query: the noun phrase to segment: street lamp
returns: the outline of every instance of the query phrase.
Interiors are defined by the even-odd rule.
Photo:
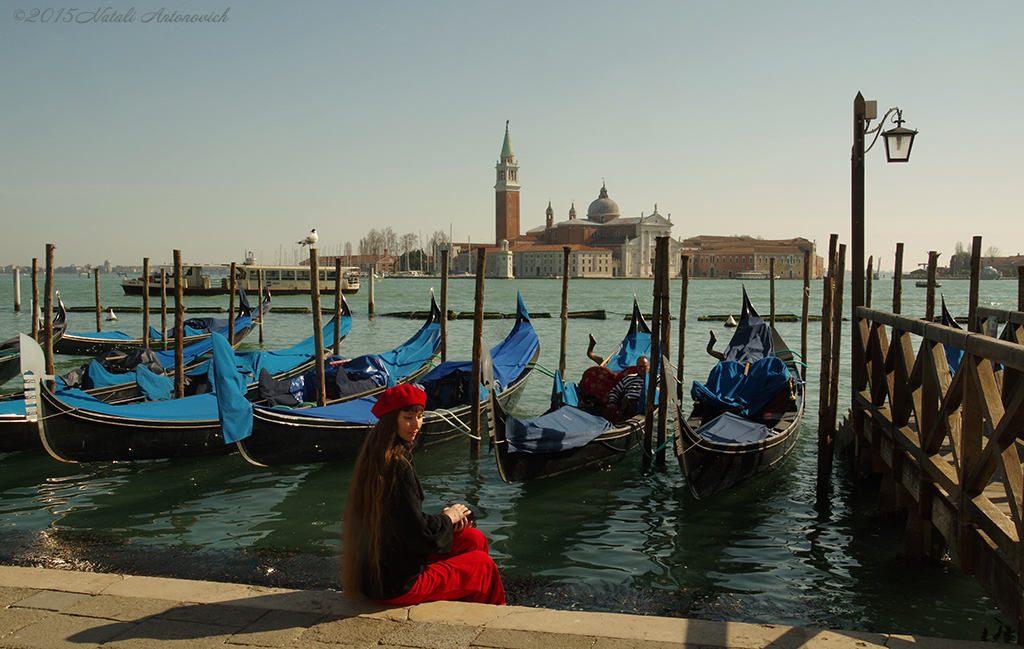
[[[851,324],[852,343],[851,376],[853,392],[852,404],[856,424],[858,419],[857,404],[857,395],[864,386],[866,377],[862,376],[863,346],[861,338],[861,329],[857,319],[857,309],[864,305],[865,270],[864,263],[864,155],[875,143],[880,134],[885,138],[888,162],[908,162],[916,130],[903,128],[902,110],[898,108],[889,109],[875,128],[869,130],[869,123],[877,117],[877,101],[865,101],[859,92],[854,101],[854,143],[852,155],[851,238]],[[896,128],[880,133],[882,127],[893,112]],[[876,134],[870,146],[864,149],[865,135]]]
[[[892,120],[898,127],[883,132],[882,135],[885,139],[887,162],[905,162],[909,161],[911,150],[917,131],[909,129],[903,127],[902,110],[893,107],[886,113],[887,118],[892,112],[896,113]],[[881,122],[884,123],[885,117]]]

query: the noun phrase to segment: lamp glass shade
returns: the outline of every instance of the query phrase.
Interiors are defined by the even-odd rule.
[[[898,127],[881,133],[885,140],[886,153],[888,162],[908,162],[913,142],[918,131],[901,127]]]

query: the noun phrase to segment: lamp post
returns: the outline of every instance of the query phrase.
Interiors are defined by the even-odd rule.
[[[890,108],[875,128],[869,130],[870,122],[877,117],[877,101],[865,101],[859,91],[854,102],[854,143],[852,157],[851,269],[852,275],[851,305],[852,355],[851,362],[852,404],[854,423],[859,431],[862,422],[857,405],[857,395],[865,386],[862,374],[863,358],[863,346],[857,313],[857,309],[864,305],[865,269],[864,260],[864,157],[881,135],[885,138],[887,162],[908,162],[916,130],[903,128],[902,109]],[[892,113],[896,114],[892,121],[898,125],[889,131],[879,132]],[[871,144],[865,149],[865,135],[876,134]]]

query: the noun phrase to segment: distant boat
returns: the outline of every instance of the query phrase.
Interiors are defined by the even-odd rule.
[[[928,284],[927,280],[919,280],[915,282],[916,287],[927,288]],[[935,287],[941,287],[943,283],[936,281],[935,283]]]
[[[986,266],[981,269],[980,274],[980,279],[984,280],[999,279],[1001,278],[1001,274],[999,270],[991,266]]]

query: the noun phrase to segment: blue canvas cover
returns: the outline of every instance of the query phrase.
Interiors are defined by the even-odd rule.
[[[214,398],[225,443],[234,443],[249,436],[252,431],[252,405],[245,397],[247,379],[235,370],[234,351],[227,339],[214,335],[212,369],[215,379],[214,383],[223,391],[224,395]]]
[[[601,416],[593,415],[572,406],[564,406],[537,418],[520,420],[508,415],[506,419],[506,436],[510,453],[550,453],[582,447],[613,427],[609,421]]]
[[[695,432],[698,436],[713,442],[723,444],[748,444],[767,439],[769,435],[769,429],[761,423],[749,420],[730,412],[725,412],[699,427]]]
[[[143,365],[139,365],[136,371],[137,392],[148,401],[155,401],[171,399],[173,397],[174,385],[174,379],[169,376],[159,375],[153,372]]]
[[[776,356],[759,359],[750,365],[749,370],[743,363],[727,360],[721,361],[712,368],[707,383],[703,384],[695,381],[691,390],[691,398],[712,411],[724,410],[738,412],[745,416],[758,416],[760,409],[773,397],[786,387],[790,378],[790,373],[784,362]]]
[[[56,396],[67,405],[84,411],[148,421],[177,421],[214,420],[218,419],[217,398],[215,394],[209,393],[163,401],[118,405],[106,403],[78,389],[70,389],[61,392]]]
[[[236,370],[247,376],[249,382],[256,382],[263,368],[273,375],[289,371],[307,362],[315,356],[315,338],[311,336],[289,348],[270,352],[261,351],[241,352],[234,352]],[[352,320],[351,316],[343,316],[338,328],[340,337],[345,338],[351,330]],[[333,341],[335,323],[333,318],[322,330],[323,341]],[[198,366],[188,374],[195,376],[209,373],[209,361]]]
[[[339,421],[357,424],[372,425],[379,420],[370,412],[376,401],[376,397],[365,397],[355,400],[319,407],[297,409],[288,413],[298,416]],[[254,405],[253,408],[270,409],[264,406]]]

